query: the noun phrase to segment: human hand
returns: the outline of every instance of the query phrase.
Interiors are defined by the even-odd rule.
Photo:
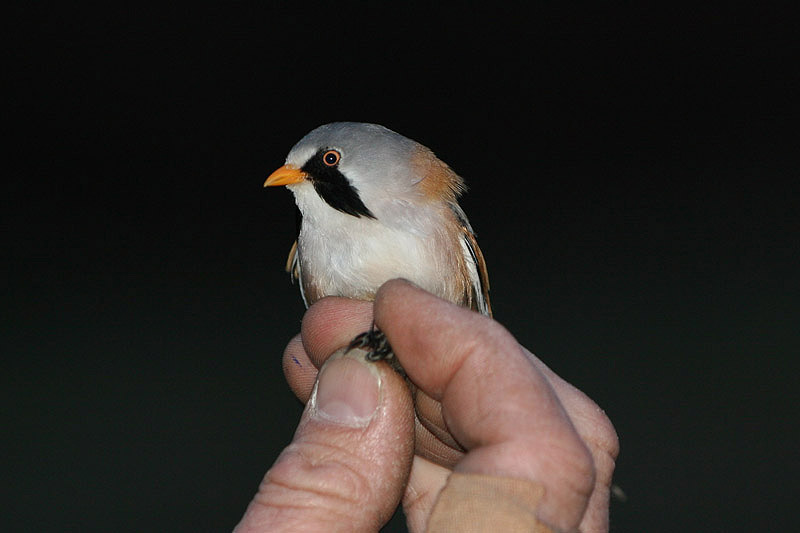
[[[609,488],[618,446],[613,426],[593,401],[561,379],[525,349],[497,322],[440,300],[404,281],[391,281],[381,288],[374,304],[329,297],[312,306],[304,317],[301,334],[290,342],[284,354],[284,369],[291,388],[307,406],[293,441],[271,467],[236,531],[376,531],[391,515],[401,496],[410,531],[421,531],[444,516],[449,524],[460,518],[457,500],[468,500],[466,508],[483,508],[487,517],[505,507],[496,497],[509,499],[502,486],[493,499],[485,499],[485,480],[510,481],[513,508],[561,530],[608,531]],[[371,325],[373,314],[376,323],[386,335],[414,387],[385,365],[366,363],[359,351],[333,358],[323,367],[315,390],[318,370],[333,352]],[[467,497],[455,487],[457,480],[478,489]],[[514,500],[520,493],[537,495],[533,500]],[[446,502],[445,494],[455,495],[456,506]]]

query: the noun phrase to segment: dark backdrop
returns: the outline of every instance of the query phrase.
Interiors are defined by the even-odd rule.
[[[529,6],[527,13],[492,7],[322,6],[203,10],[143,6],[12,10],[7,19],[5,128],[9,153],[3,185],[2,409],[5,530],[225,531],[234,526],[271,462],[290,439],[301,408],[283,381],[279,354],[298,327],[304,309],[282,266],[294,236],[293,201],[287,190],[262,190],[263,181],[304,133],[333,119],[379,122],[427,145],[465,177],[471,189],[463,201],[489,263],[496,317],[554,369],[605,407],[622,439],[616,479],[629,499],[612,507],[612,531],[743,530],[767,528],[793,513],[798,462],[795,437],[798,334],[798,117],[791,112],[800,87],[789,13],[765,8],[706,8],[671,5],[667,8],[586,9]]]

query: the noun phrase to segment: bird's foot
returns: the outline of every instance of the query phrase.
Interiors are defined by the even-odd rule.
[[[367,351],[365,358],[369,361],[374,362],[382,360],[389,360],[394,358],[394,354],[384,333],[374,327],[369,330],[356,336],[348,346],[347,351],[357,348]]]

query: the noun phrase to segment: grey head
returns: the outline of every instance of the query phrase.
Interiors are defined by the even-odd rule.
[[[356,216],[375,218],[374,212],[383,203],[394,200],[410,200],[416,194],[415,186],[422,178],[414,164],[416,154],[431,153],[428,149],[416,142],[380,125],[354,122],[335,122],[318,127],[301,139],[291,150],[286,159],[286,163],[302,169],[321,198],[334,209]],[[338,158],[333,165],[336,155],[325,156],[331,151],[337,152]]]

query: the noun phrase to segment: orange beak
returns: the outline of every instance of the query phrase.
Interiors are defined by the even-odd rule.
[[[307,174],[295,166],[287,164],[279,168],[270,175],[264,183],[264,187],[287,185],[301,182],[306,179]]]

